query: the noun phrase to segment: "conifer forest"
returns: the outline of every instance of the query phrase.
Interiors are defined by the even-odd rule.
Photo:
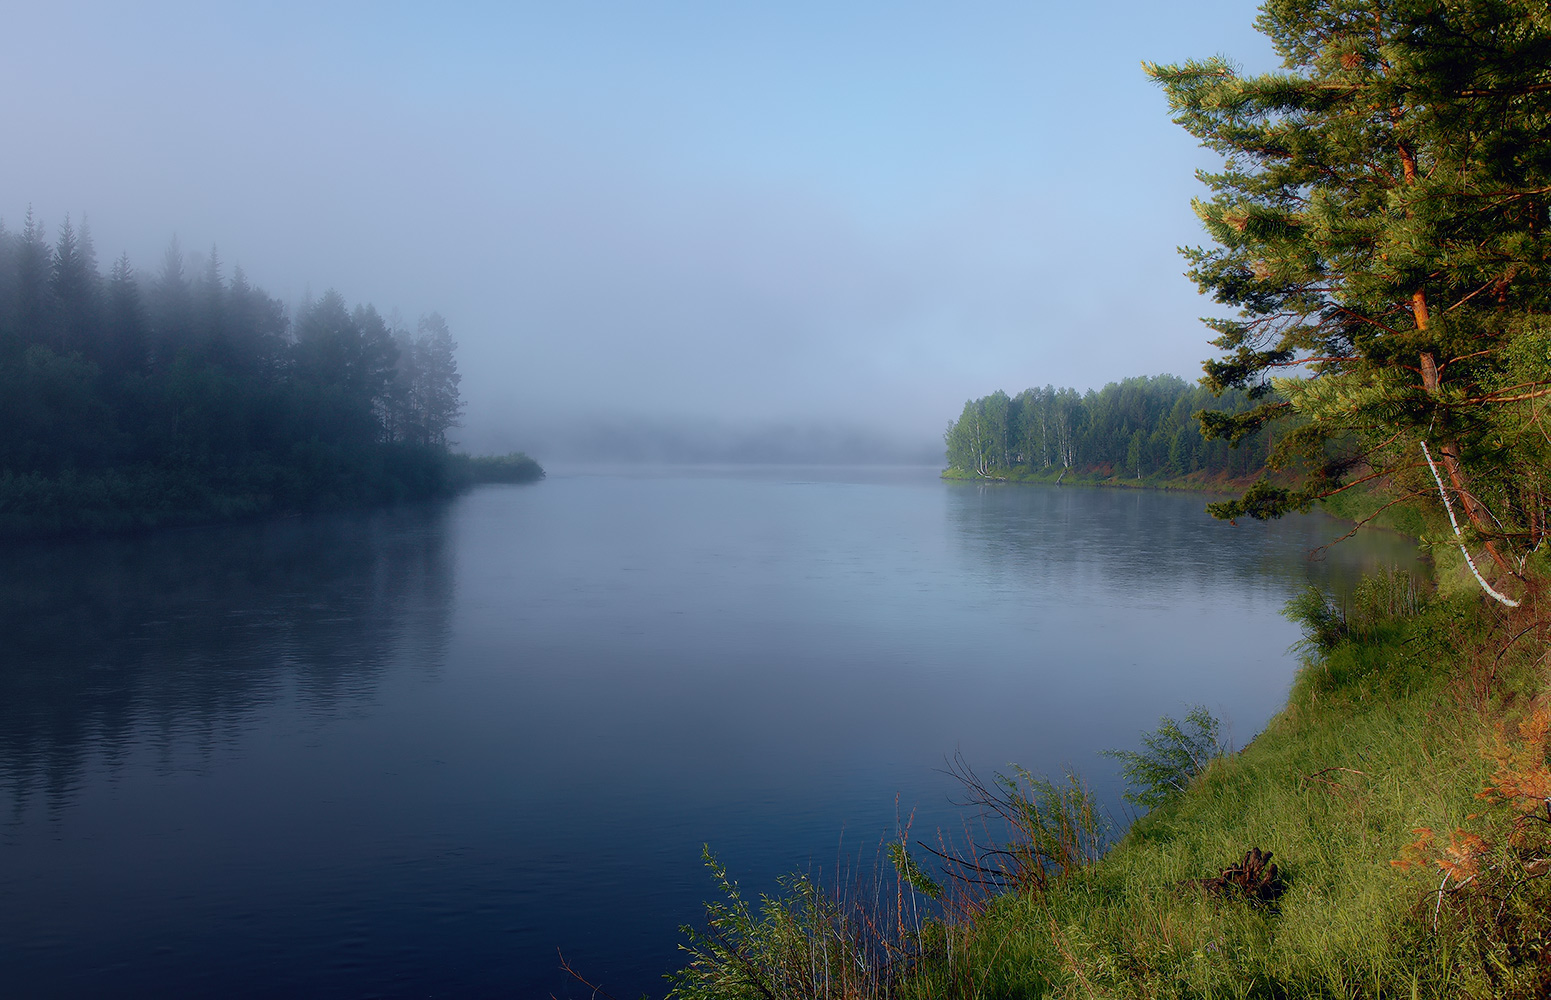
[[[0,440],[0,534],[29,535],[128,529],[438,495],[455,487],[458,469],[446,446],[461,413],[455,342],[444,318],[432,312],[410,325],[367,304],[352,305],[332,290],[293,309],[250,282],[239,266],[228,271],[216,248],[190,258],[174,239],[156,270],[146,273],[122,255],[103,271],[87,223],[63,219],[51,235],[29,209],[19,232],[0,227],[0,418],[8,430]]]

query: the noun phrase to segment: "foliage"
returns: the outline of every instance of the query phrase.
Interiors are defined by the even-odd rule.
[[[477,456],[467,459],[468,473],[474,483],[529,483],[539,481],[545,477],[545,472],[538,462],[523,453],[518,452],[500,456]]]
[[[1551,824],[1551,767],[1548,763],[1547,748],[1551,741],[1551,712],[1544,706],[1538,706],[1518,721],[1516,739],[1504,731],[1499,731],[1487,754],[1495,767],[1483,796],[1491,800],[1511,803],[1524,817]]]
[[[670,977],[671,997],[686,1000],[844,1000],[897,997],[919,947],[919,920],[906,927],[904,910],[893,913],[894,920],[878,919],[879,909],[852,904],[842,896],[827,894],[811,876],[801,875],[784,879],[782,896],[761,898],[757,911],[707,848],[704,857],[723,898],[707,903],[706,929],[682,928],[688,942],[680,946],[690,957],[686,966]]]
[[[1381,568],[1366,576],[1343,598],[1338,600],[1312,585],[1291,599],[1283,609],[1284,616],[1304,627],[1305,638],[1298,646],[1309,652],[1327,652],[1349,638],[1367,636],[1385,625],[1415,616],[1426,601],[1422,583],[1413,575],[1397,567],[1391,566]]]
[[[1222,171],[1200,175],[1211,196],[1195,203],[1212,245],[1184,250],[1196,283],[1237,316],[1207,320],[1224,355],[1205,364],[1206,383],[1216,391],[1240,390],[1259,400],[1255,409],[1203,414],[1206,434],[1235,441],[1276,421],[1295,417],[1302,426],[1282,437],[1267,464],[1301,472],[1296,488],[1262,486],[1212,511],[1220,517],[1281,515],[1371,476],[1385,475],[1416,500],[1437,505],[1444,489],[1501,575],[1524,577],[1523,552],[1535,548],[1546,531],[1551,443],[1541,428],[1541,410],[1551,389],[1551,354],[1546,348],[1551,306],[1551,238],[1547,225],[1551,155],[1543,138],[1551,120],[1551,13],[1542,0],[1392,0],[1359,4],[1335,0],[1268,0],[1257,23],[1283,58],[1284,71],[1246,77],[1223,58],[1147,68],[1166,91],[1177,122],[1224,158]],[[1420,450],[1430,440],[1447,486],[1433,489]]]
[[[1141,737],[1142,751],[1108,750],[1105,755],[1121,760],[1123,774],[1132,789],[1125,794],[1126,800],[1144,809],[1153,809],[1185,790],[1194,778],[1226,750],[1220,739],[1220,722],[1203,706],[1192,707],[1182,722],[1169,716],[1163,716],[1157,729]]]
[[[904,839],[888,844],[889,859],[894,870],[904,883],[931,900],[941,901],[946,893],[943,885],[926,873],[921,867],[910,851]]]
[[[1255,433],[1234,446],[1204,437],[1193,414],[1214,401],[1211,393],[1172,375],[1126,379],[1083,394],[1069,388],[1028,389],[1011,398],[1002,392],[967,402],[961,415],[945,431],[949,469],[978,478],[1015,478],[1048,470],[1079,472],[1101,469],[1131,479],[1160,476],[1181,477],[1193,474],[1242,476],[1262,470],[1269,445],[1269,434]],[[1253,406],[1246,395],[1236,394],[1218,405]]]
[[[1307,649],[1315,651],[1329,651],[1348,635],[1348,625],[1344,609],[1317,586],[1311,584],[1287,602],[1283,609],[1284,616],[1303,627],[1305,637],[1299,645]]]
[[[1510,725],[1505,719],[1491,736],[1484,754],[1495,767],[1477,798],[1505,808],[1465,816],[1466,826],[1455,825],[1445,842],[1431,827],[1419,826],[1410,831],[1417,837],[1389,863],[1399,870],[1443,873],[1432,895],[1433,929],[1458,940],[1479,959],[1468,968],[1467,993],[1496,997],[1542,997],[1551,991],[1551,871],[1551,772],[1546,751],[1551,739],[1551,712],[1537,703]]]
[[[904,834],[887,848],[895,879],[890,887],[880,875],[848,895],[805,874],[786,878],[776,897],[762,897],[756,911],[707,848],[706,861],[719,888],[719,898],[707,904],[705,929],[682,927],[689,964],[670,977],[674,998],[825,998],[986,997],[1000,995],[996,985],[1003,977],[963,954],[975,935],[971,918],[1006,889],[1041,895],[1080,875],[1104,854],[1107,828],[1085,786],[1073,775],[1058,783],[1017,769],[984,782],[958,758],[950,771],[962,782],[971,814],[964,843],[919,844],[943,863],[947,886],[927,874],[911,854]],[[976,824],[991,840],[980,844],[970,830]],[[917,893],[937,906],[919,905]]]
[[[956,757],[949,771],[958,780],[966,798],[959,804],[968,811],[962,839],[940,834],[940,845],[919,844],[943,863],[943,871],[958,891],[948,901],[962,911],[978,907],[987,892],[1008,890],[1041,893],[1100,857],[1107,845],[1109,825],[1086,786],[1077,775],[1069,773],[1059,782],[1014,765],[1010,774],[998,772],[988,782],[975,773],[961,757]]]

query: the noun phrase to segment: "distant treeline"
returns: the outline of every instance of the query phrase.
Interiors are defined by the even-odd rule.
[[[1083,394],[1071,388],[1028,389],[1011,398],[1003,391],[967,403],[960,417],[949,425],[945,435],[949,468],[965,475],[993,478],[1050,471],[1096,472],[1133,478],[1181,477],[1200,472],[1209,477],[1252,475],[1264,468],[1268,441],[1263,429],[1232,446],[1222,440],[1204,440],[1194,414],[1206,407],[1240,413],[1253,405],[1244,393],[1233,391],[1216,398],[1207,389],[1171,375],[1129,378]]]
[[[143,277],[123,255],[102,275],[88,229],[65,220],[51,241],[30,210],[20,233],[0,227],[0,448],[0,536],[118,529],[435,495],[453,489],[469,470],[449,460],[447,434],[462,412],[454,341],[443,318],[434,313],[421,317],[413,331],[331,291],[292,310],[249,282],[239,267],[228,276],[215,249],[190,264],[174,239],[155,275]]]

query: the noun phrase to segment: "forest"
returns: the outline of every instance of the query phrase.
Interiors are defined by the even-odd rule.
[[[1235,444],[1205,437],[1196,415],[1207,408],[1235,413],[1250,410],[1254,403],[1245,392],[1231,390],[1217,398],[1209,389],[1166,375],[1128,378],[1085,393],[1069,388],[1030,388],[1012,397],[1001,391],[967,402],[959,418],[950,424],[945,434],[949,472],[976,478],[1005,478],[1050,472],[1097,473],[1134,479],[1177,478],[1198,474],[1204,479],[1252,476],[1264,469],[1270,445],[1269,431],[1259,428]]]
[[[352,306],[335,290],[293,308],[250,283],[239,266],[227,272],[217,249],[190,257],[174,238],[155,273],[147,277],[123,254],[102,274],[88,224],[63,220],[52,239],[29,208],[19,233],[0,224],[0,419],[9,430],[0,440],[0,535],[19,536],[141,528],[446,494],[469,476],[468,463],[449,454],[447,436],[462,412],[454,341],[446,321],[436,312],[420,317],[414,328],[366,303]]]

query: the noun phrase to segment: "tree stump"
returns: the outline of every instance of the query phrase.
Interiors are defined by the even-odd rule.
[[[1267,906],[1275,904],[1285,892],[1287,887],[1277,866],[1271,862],[1272,852],[1252,848],[1246,852],[1242,860],[1224,868],[1216,877],[1194,880],[1194,884],[1216,897],[1224,899],[1242,898],[1255,906]]]

